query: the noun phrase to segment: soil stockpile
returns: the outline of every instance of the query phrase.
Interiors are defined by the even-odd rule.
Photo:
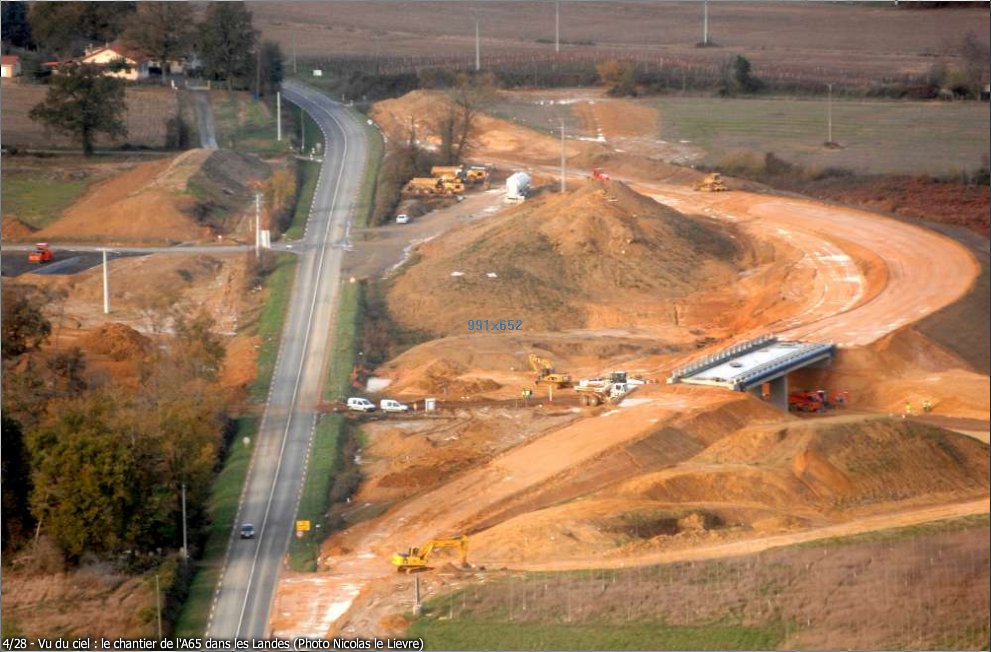
[[[476,555],[505,563],[556,558],[579,558],[595,554],[634,554],[648,549],[688,547],[702,540],[715,541],[752,535],[756,532],[780,532],[844,521],[850,517],[986,497],[989,485],[989,445],[957,433],[909,420],[848,418],[825,421],[767,425],[749,428],[723,438],[690,459],[663,470],[639,474],[630,468],[617,469],[618,484],[597,483],[601,490],[512,517],[472,537]]]
[[[134,329],[122,323],[105,323],[84,338],[84,343],[88,350],[105,355],[116,361],[141,358],[152,350],[152,341]]]
[[[93,186],[83,197],[69,208],[61,219],[36,234],[36,238],[63,241],[104,241],[128,243],[169,243],[193,240],[212,240],[218,223],[214,216],[219,212],[228,212],[248,200],[248,183],[267,174],[267,166],[252,157],[223,150],[193,149],[173,157],[143,163],[124,173]],[[204,221],[211,216],[209,227]]]
[[[851,417],[784,427],[763,427],[748,429],[720,440],[682,466],[629,481],[617,490],[620,495],[635,495],[672,503],[715,502],[764,505],[790,511],[805,507],[825,513],[881,503],[909,500],[936,502],[941,498],[974,498],[986,495],[989,485],[989,445],[966,436],[923,423],[908,420],[879,418],[866,420]]]
[[[565,194],[544,195],[499,216],[473,223],[420,247],[419,260],[395,281],[387,299],[394,318],[407,327],[439,334],[465,334],[467,320],[521,320],[524,332],[622,326],[648,326],[669,322],[673,312],[669,301],[731,280],[737,271],[738,246],[725,229],[687,217],[634,192],[620,182],[588,182]]]

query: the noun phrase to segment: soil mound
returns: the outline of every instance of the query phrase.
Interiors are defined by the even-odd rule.
[[[421,247],[419,260],[394,283],[389,295],[390,309],[403,325],[437,334],[465,333],[467,320],[521,320],[524,331],[654,325],[671,321],[671,307],[662,300],[677,298],[730,279],[736,271],[737,245],[725,231],[705,222],[688,218],[641,195],[619,182],[586,182],[571,192],[540,197],[491,220],[470,224]]]
[[[423,146],[434,149],[440,145],[440,131],[444,118],[449,115],[454,104],[449,96],[440,91],[416,90],[401,97],[382,101],[375,104],[370,114],[372,118],[390,138],[401,142],[409,140],[412,115],[417,140]],[[471,152],[473,156],[491,157],[530,161],[537,163],[554,163],[560,155],[560,142],[554,137],[490,115],[479,113],[475,116]],[[570,160],[585,160],[602,148],[591,143],[570,141],[565,145]]]
[[[133,243],[172,242],[213,239],[214,229],[201,223],[217,204],[223,210],[231,210],[246,200],[248,182],[261,177],[264,164],[251,157],[223,150],[193,149],[173,157],[143,163],[124,173],[95,185],[78,201],[69,208],[60,220],[36,233],[37,238],[67,241],[104,241]]]
[[[83,343],[88,350],[100,354],[106,355],[116,361],[120,361],[138,358],[147,354],[152,348],[151,340],[132,328],[122,323],[105,323],[84,338]]]
[[[5,215],[2,219],[2,226],[0,226],[0,232],[2,232],[2,239],[5,241],[22,240],[28,240],[32,239],[36,229],[18,219],[14,216],[10,215]]]
[[[762,427],[747,429],[718,441],[684,465],[628,481],[617,492],[673,503],[722,502],[771,506],[790,510],[803,507],[826,514],[830,511],[912,499],[929,502],[935,497],[976,497],[986,493],[989,486],[989,446],[968,437],[927,424],[897,419],[862,419],[853,417],[781,427]]]

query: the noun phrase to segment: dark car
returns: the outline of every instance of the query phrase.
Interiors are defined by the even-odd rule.
[[[250,523],[242,523],[240,530],[240,539],[253,539],[255,536],[255,527]]]

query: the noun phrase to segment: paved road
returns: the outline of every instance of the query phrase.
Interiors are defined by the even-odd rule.
[[[313,203],[293,291],[292,299],[269,397],[240,506],[238,522],[253,522],[258,533],[255,540],[239,540],[232,531],[230,546],[208,626],[207,637],[221,639],[265,637],[274,589],[294,526],[294,517],[316,414],[314,409],[319,397],[330,341],[333,313],[339,289],[339,272],[344,249],[337,245],[345,240],[367,153],[363,126],[343,107],[301,84],[286,83],[283,88],[284,97],[307,111],[321,127],[329,154],[323,163]]]
[[[191,90],[189,94],[192,99],[200,142],[200,147],[207,149],[218,149],[214,127],[212,112],[209,102],[209,91],[203,90]]]

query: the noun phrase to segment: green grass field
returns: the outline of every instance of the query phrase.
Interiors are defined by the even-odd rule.
[[[320,163],[299,160],[300,170],[300,184],[292,221],[289,227],[283,235],[283,239],[297,240],[303,237],[309,215],[320,170]]]
[[[249,93],[237,93],[213,92],[210,99],[213,114],[218,146],[261,156],[274,156],[290,152],[289,124],[284,119],[283,126],[283,138],[281,142],[277,140],[277,128],[274,101],[270,107],[268,100],[254,101]],[[283,106],[283,117],[289,109],[289,106]]]
[[[661,97],[643,101],[660,110],[660,138],[669,142],[688,141],[706,152],[705,163],[718,166],[722,159],[735,151],[772,152],[790,162],[818,168],[841,167],[863,172],[941,175],[979,167],[990,145],[988,104],[975,102],[925,102],[832,100],[833,140],[842,146],[838,150],[822,147],[827,138],[827,102],[823,100],[789,99],[724,99],[708,97]]]
[[[26,172],[5,170],[2,183],[3,215],[14,215],[23,222],[35,228],[43,228],[61,218],[63,211],[83,195],[95,179],[70,180],[54,182],[45,176]]]
[[[325,535],[322,529],[327,511],[330,491],[335,474],[339,469],[338,443],[345,427],[343,414],[327,414],[321,416],[314,434],[303,491],[297,513],[297,520],[308,520],[311,524],[311,530],[304,533],[303,538],[292,538],[289,548],[289,564],[293,571],[313,572],[317,569],[318,548]]]
[[[784,628],[759,628],[713,624],[696,627],[675,627],[659,623],[643,623],[628,625],[600,624],[531,624],[484,622],[461,619],[454,621],[430,619],[420,619],[411,626],[405,638],[423,638],[426,650],[529,650],[642,650],[646,649],[699,650],[745,650],[774,649],[783,639]]]
[[[267,279],[266,286],[270,294],[263,308],[256,327],[256,333],[262,339],[258,355],[256,378],[249,390],[250,397],[257,402],[266,400],[278,352],[283,325],[288,312],[288,304],[295,273],[297,258],[291,254],[280,254],[275,269]]]

